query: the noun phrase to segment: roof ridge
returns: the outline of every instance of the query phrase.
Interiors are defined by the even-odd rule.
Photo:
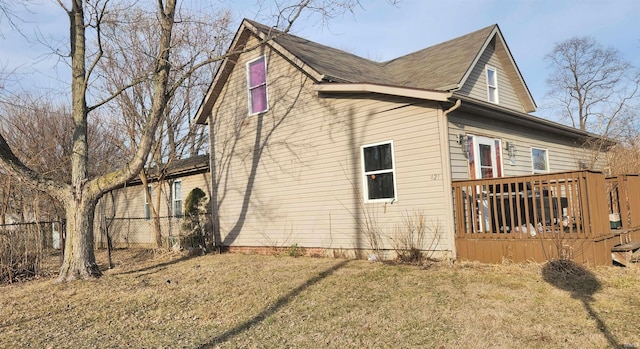
[[[280,33],[285,36],[288,36],[296,39],[313,43],[319,46],[322,46],[329,49],[339,51],[345,54],[350,55],[357,58],[368,61],[372,63],[381,65],[386,62],[381,62],[366,58],[342,49],[341,49],[314,41],[289,32],[284,32],[274,27],[269,27],[261,23],[251,20],[245,18],[244,20],[250,23],[256,27],[256,28],[261,29],[260,27]]]
[[[406,57],[414,54],[428,50],[435,49],[435,48],[445,46],[445,45],[455,41],[460,41],[465,38],[477,35],[482,32],[491,28],[492,32],[493,28],[499,25],[495,23],[488,26],[472,32],[459,36],[450,39],[418,50],[402,55],[384,62],[382,62],[386,65],[392,62]]]

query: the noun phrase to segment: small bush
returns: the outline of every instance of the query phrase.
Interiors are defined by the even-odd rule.
[[[393,248],[399,261],[403,263],[420,263],[426,260],[432,259],[430,253],[432,253],[440,237],[440,232],[439,225],[432,226],[427,223],[427,219],[423,212],[418,211],[411,215],[403,215],[402,222],[397,225],[394,230],[394,235],[390,238],[393,244]]]
[[[297,257],[304,256],[306,252],[304,248],[305,247],[300,246],[296,243],[294,243],[288,248],[286,252],[288,256],[293,257]]]

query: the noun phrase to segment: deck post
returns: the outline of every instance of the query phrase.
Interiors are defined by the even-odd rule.
[[[588,171],[583,171],[585,182],[585,188],[586,198],[583,199],[584,205],[588,214],[588,221],[590,233],[588,237],[591,238],[596,238],[604,236],[608,234],[610,230],[610,224],[608,215],[607,194],[606,184],[604,175],[600,173],[596,173]]]

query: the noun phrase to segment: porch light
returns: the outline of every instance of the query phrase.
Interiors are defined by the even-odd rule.
[[[462,152],[464,153],[465,157],[468,157],[469,155],[469,143],[467,135],[461,134],[459,134],[458,143],[459,144],[461,145]]]
[[[506,142],[506,149],[509,157],[509,161],[512,166],[515,165],[516,165],[516,156],[515,158],[516,152],[516,148],[514,143],[512,142]]]
[[[516,148],[514,143],[512,142],[506,142],[506,149],[510,158],[513,157],[515,157],[516,152]]]

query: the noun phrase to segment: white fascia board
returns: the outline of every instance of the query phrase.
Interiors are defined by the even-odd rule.
[[[451,92],[424,90],[401,87],[363,83],[325,83],[323,84],[315,84],[314,89],[318,92],[341,93],[374,93],[405,97],[427,100],[444,102],[448,101],[452,94]]]

